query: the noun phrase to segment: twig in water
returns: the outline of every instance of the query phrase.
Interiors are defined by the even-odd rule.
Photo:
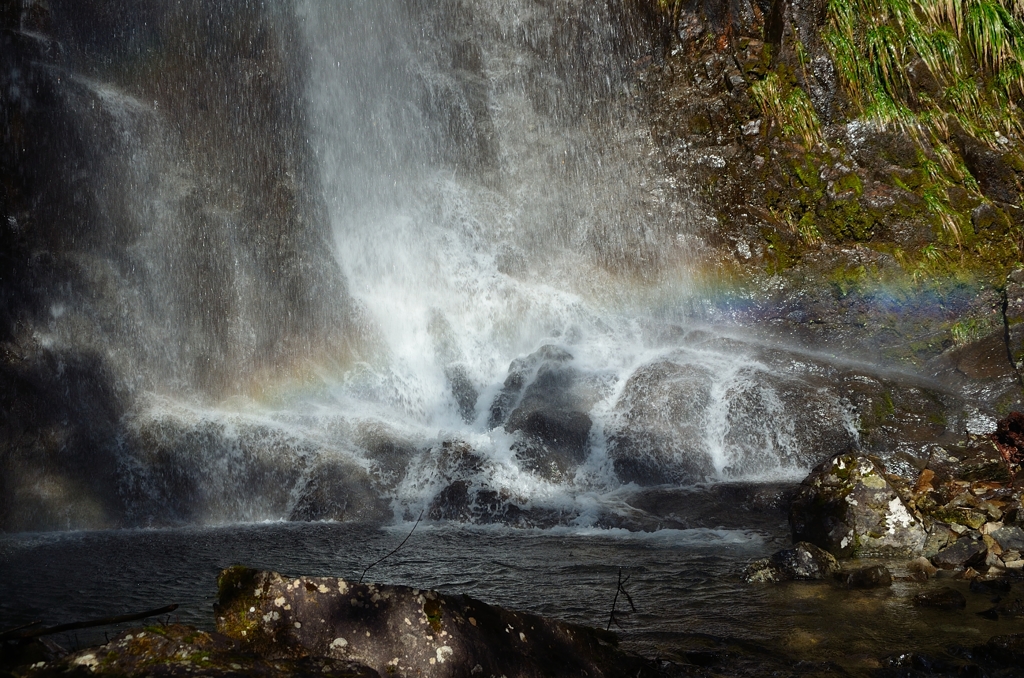
[[[621,625],[616,617],[616,612],[617,600],[620,593],[625,596],[633,613],[637,611],[630,595],[625,589],[625,585],[631,577],[629,574],[624,580],[622,577],[622,568],[618,569],[618,580],[616,593],[614,598],[611,612],[606,630],[609,630],[613,622],[621,629]]]
[[[401,549],[411,536],[422,519],[423,511],[421,510],[418,518],[409,534],[405,538],[396,548],[364,569],[357,583],[360,584],[368,571],[394,554]]]
[[[10,639],[21,640],[79,629],[111,625],[138,620],[174,611],[178,607],[177,603],[157,609],[138,613],[103,618],[92,620],[59,625],[51,627],[18,633],[14,633],[17,629],[6,631],[0,636],[2,640]],[[78,642],[77,633],[75,639],[76,647]]]
[[[14,636],[15,632],[43,623],[37,620],[29,623],[7,629],[0,632],[0,640],[10,637]]]

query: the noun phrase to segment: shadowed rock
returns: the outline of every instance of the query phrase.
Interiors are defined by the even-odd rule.
[[[842,573],[839,577],[842,584],[850,588],[864,589],[888,587],[892,584],[893,578],[889,569],[883,565],[873,565]]]
[[[939,589],[920,593],[915,596],[913,600],[914,605],[920,607],[927,607],[950,610],[963,609],[966,607],[966,599],[963,594],[949,587],[944,587]]]
[[[491,406],[490,425],[496,427],[503,424],[506,431],[518,434],[518,439],[513,445],[516,455],[526,468],[550,479],[558,479],[571,475],[588,454],[589,435],[592,424],[589,412],[594,403],[605,393],[606,385],[600,377],[583,372],[573,364],[573,356],[561,347],[546,345],[526,357],[513,361],[503,388]]]
[[[932,563],[937,567],[944,569],[951,569],[969,566],[983,562],[987,549],[985,544],[981,541],[977,541],[968,537],[963,537],[952,545],[939,551],[932,559]]]
[[[653,663],[617,649],[615,634],[495,607],[465,596],[452,596],[407,587],[349,583],[341,579],[325,577],[285,578],[278,574],[236,566],[222,572],[219,582],[220,593],[216,610],[218,631],[245,643],[253,651],[266,658],[325,657],[368,664],[382,675],[438,677],[509,676],[657,676]]]

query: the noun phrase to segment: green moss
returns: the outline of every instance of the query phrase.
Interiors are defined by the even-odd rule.
[[[860,294],[864,292],[868,277],[868,273],[866,269],[862,264],[857,266],[843,266],[837,267],[831,271],[828,277],[828,282],[833,289],[835,294],[839,298],[844,298],[852,294]]]
[[[820,220],[827,230],[839,241],[845,241],[866,242],[872,238],[874,229],[877,222],[875,217],[862,207],[860,202],[855,199],[838,199],[829,203],[823,204],[819,209]]]
[[[895,415],[896,409],[890,392],[885,391],[877,401],[873,405],[873,413],[877,422],[882,422],[891,418]]]
[[[237,639],[254,640],[252,635],[259,630],[258,612],[248,612],[252,608],[259,609],[259,602],[254,594],[256,586],[257,570],[237,565],[223,570],[218,577],[218,599],[217,610],[219,631]]]
[[[863,193],[863,184],[859,176],[852,172],[841,177],[833,182],[833,191],[838,194],[846,193],[852,191],[859,198]]]
[[[815,156],[806,153],[802,158],[802,162],[792,164],[793,168],[802,185],[813,190],[821,190],[823,186],[820,176],[820,164]]]

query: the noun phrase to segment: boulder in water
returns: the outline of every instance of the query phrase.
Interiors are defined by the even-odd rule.
[[[703,439],[702,422],[711,399],[711,371],[703,365],[679,364],[667,358],[642,366],[628,380],[616,407],[620,414],[622,425],[609,437],[608,446],[616,474],[623,482],[633,482],[641,486],[665,484],[693,484],[714,475],[714,467],[701,444]]]
[[[805,542],[798,542],[793,548],[780,551],[767,558],[756,561],[747,568],[743,575],[744,580],[751,583],[763,582],[770,583],[794,580],[817,580],[824,579],[839,572],[839,564],[831,554],[816,546]]]
[[[871,459],[854,451],[836,456],[819,465],[804,481],[791,508],[790,519],[794,540],[805,540],[824,548],[839,557],[873,554],[886,555],[920,553],[925,545],[927,533],[919,517],[904,503],[881,466]]]
[[[842,573],[839,577],[842,584],[850,588],[863,589],[879,588],[891,586],[893,579],[891,571],[883,565],[873,565],[856,569]]]
[[[615,634],[488,605],[467,596],[453,596],[407,587],[352,583],[335,577],[287,577],[237,566],[221,572],[216,610],[218,631],[244,643],[252,651],[265,658],[320,657],[369,665],[381,675],[452,676],[591,676],[656,676],[655,664],[618,649]]]
[[[517,434],[518,438],[513,447],[519,460],[527,468],[546,478],[557,480],[571,475],[586,458],[592,421],[589,415],[590,408],[605,393],[607,386],[602,379],[587,374],[573,365],[573,356],[566,350],[554,345],[546,345],[526,357],[515,360],[512,364],[502,390],[492,403],[490,424],[493,428],[503,424],[506,431]]]
[[[943,587],[938,589],[921,592],[914,597],[913,604],[919,607],[927,607],[950,610],[965,609],[967,602],[965,596],[958,591],[949,587]]]
[[[832,453],[850,448],[855,442],[846,405],[835,398],[822,375],[834,373],[834,368],[790,352],[692,332],[682,339],[688,345],[638,368],[626,383],[615,407],[617,420],[605,430],[609,433],[608,451],[619,479],[641,485],[690,484],[714,477],[737,478],[791,473],[794,469],[810,467]]]
[[[371,479],[365,471],[349,460],[324,458],[319,460],[305,475],[305,481],[297,486],[298,498],[289,516],[289,520],[321,520],[352,521],[381,523],[393,516],[390,505],[375,488]]]

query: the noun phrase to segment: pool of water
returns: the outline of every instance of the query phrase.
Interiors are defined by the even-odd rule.
[[[925,583],[898,580],[890,589],[849,591],[827,581],[751,586],[739,578],[745,565],[786,545],[784,531],[728,529],[662,530],[648,533],[589,529],[518,530],[509,528],[419,524],[401,550],[366,573],[366,580],[467,594],[490,603],[601,627],[608,625],[620,567],[637,612],[619,615],[619,632],[626,648],[648,655],[689,662],[728,663],[737,673],[754,672],[770,663],[859,675],[873,670],[885,656],[910,651],[943,654],[950,646],[983,644],[991,635],[1024,632],[1024,619],[989,620],[975,614],[992,606],[992,595],[969,592],[967,583],[944,578]],[[179,603],[170,619],[212,630],[217,572],[236,562],[293,575],[326,575],[357,579],[366,567],[394,548],[408,535],[411,524],[386,528],[334,523],[273,523],[196,528],[0,535],[0,627],[7,628],[37,620],[51,624],[127,613]],[[967,610],[951,612],[916,609],[910,601],[921,589],[946,585],[962,590],[969,600]],[[70,648],[103,642],[117,627],[105,627],[56,636],[55,641]],[[617,607],[621,614],[629,609],[620,596]]]

